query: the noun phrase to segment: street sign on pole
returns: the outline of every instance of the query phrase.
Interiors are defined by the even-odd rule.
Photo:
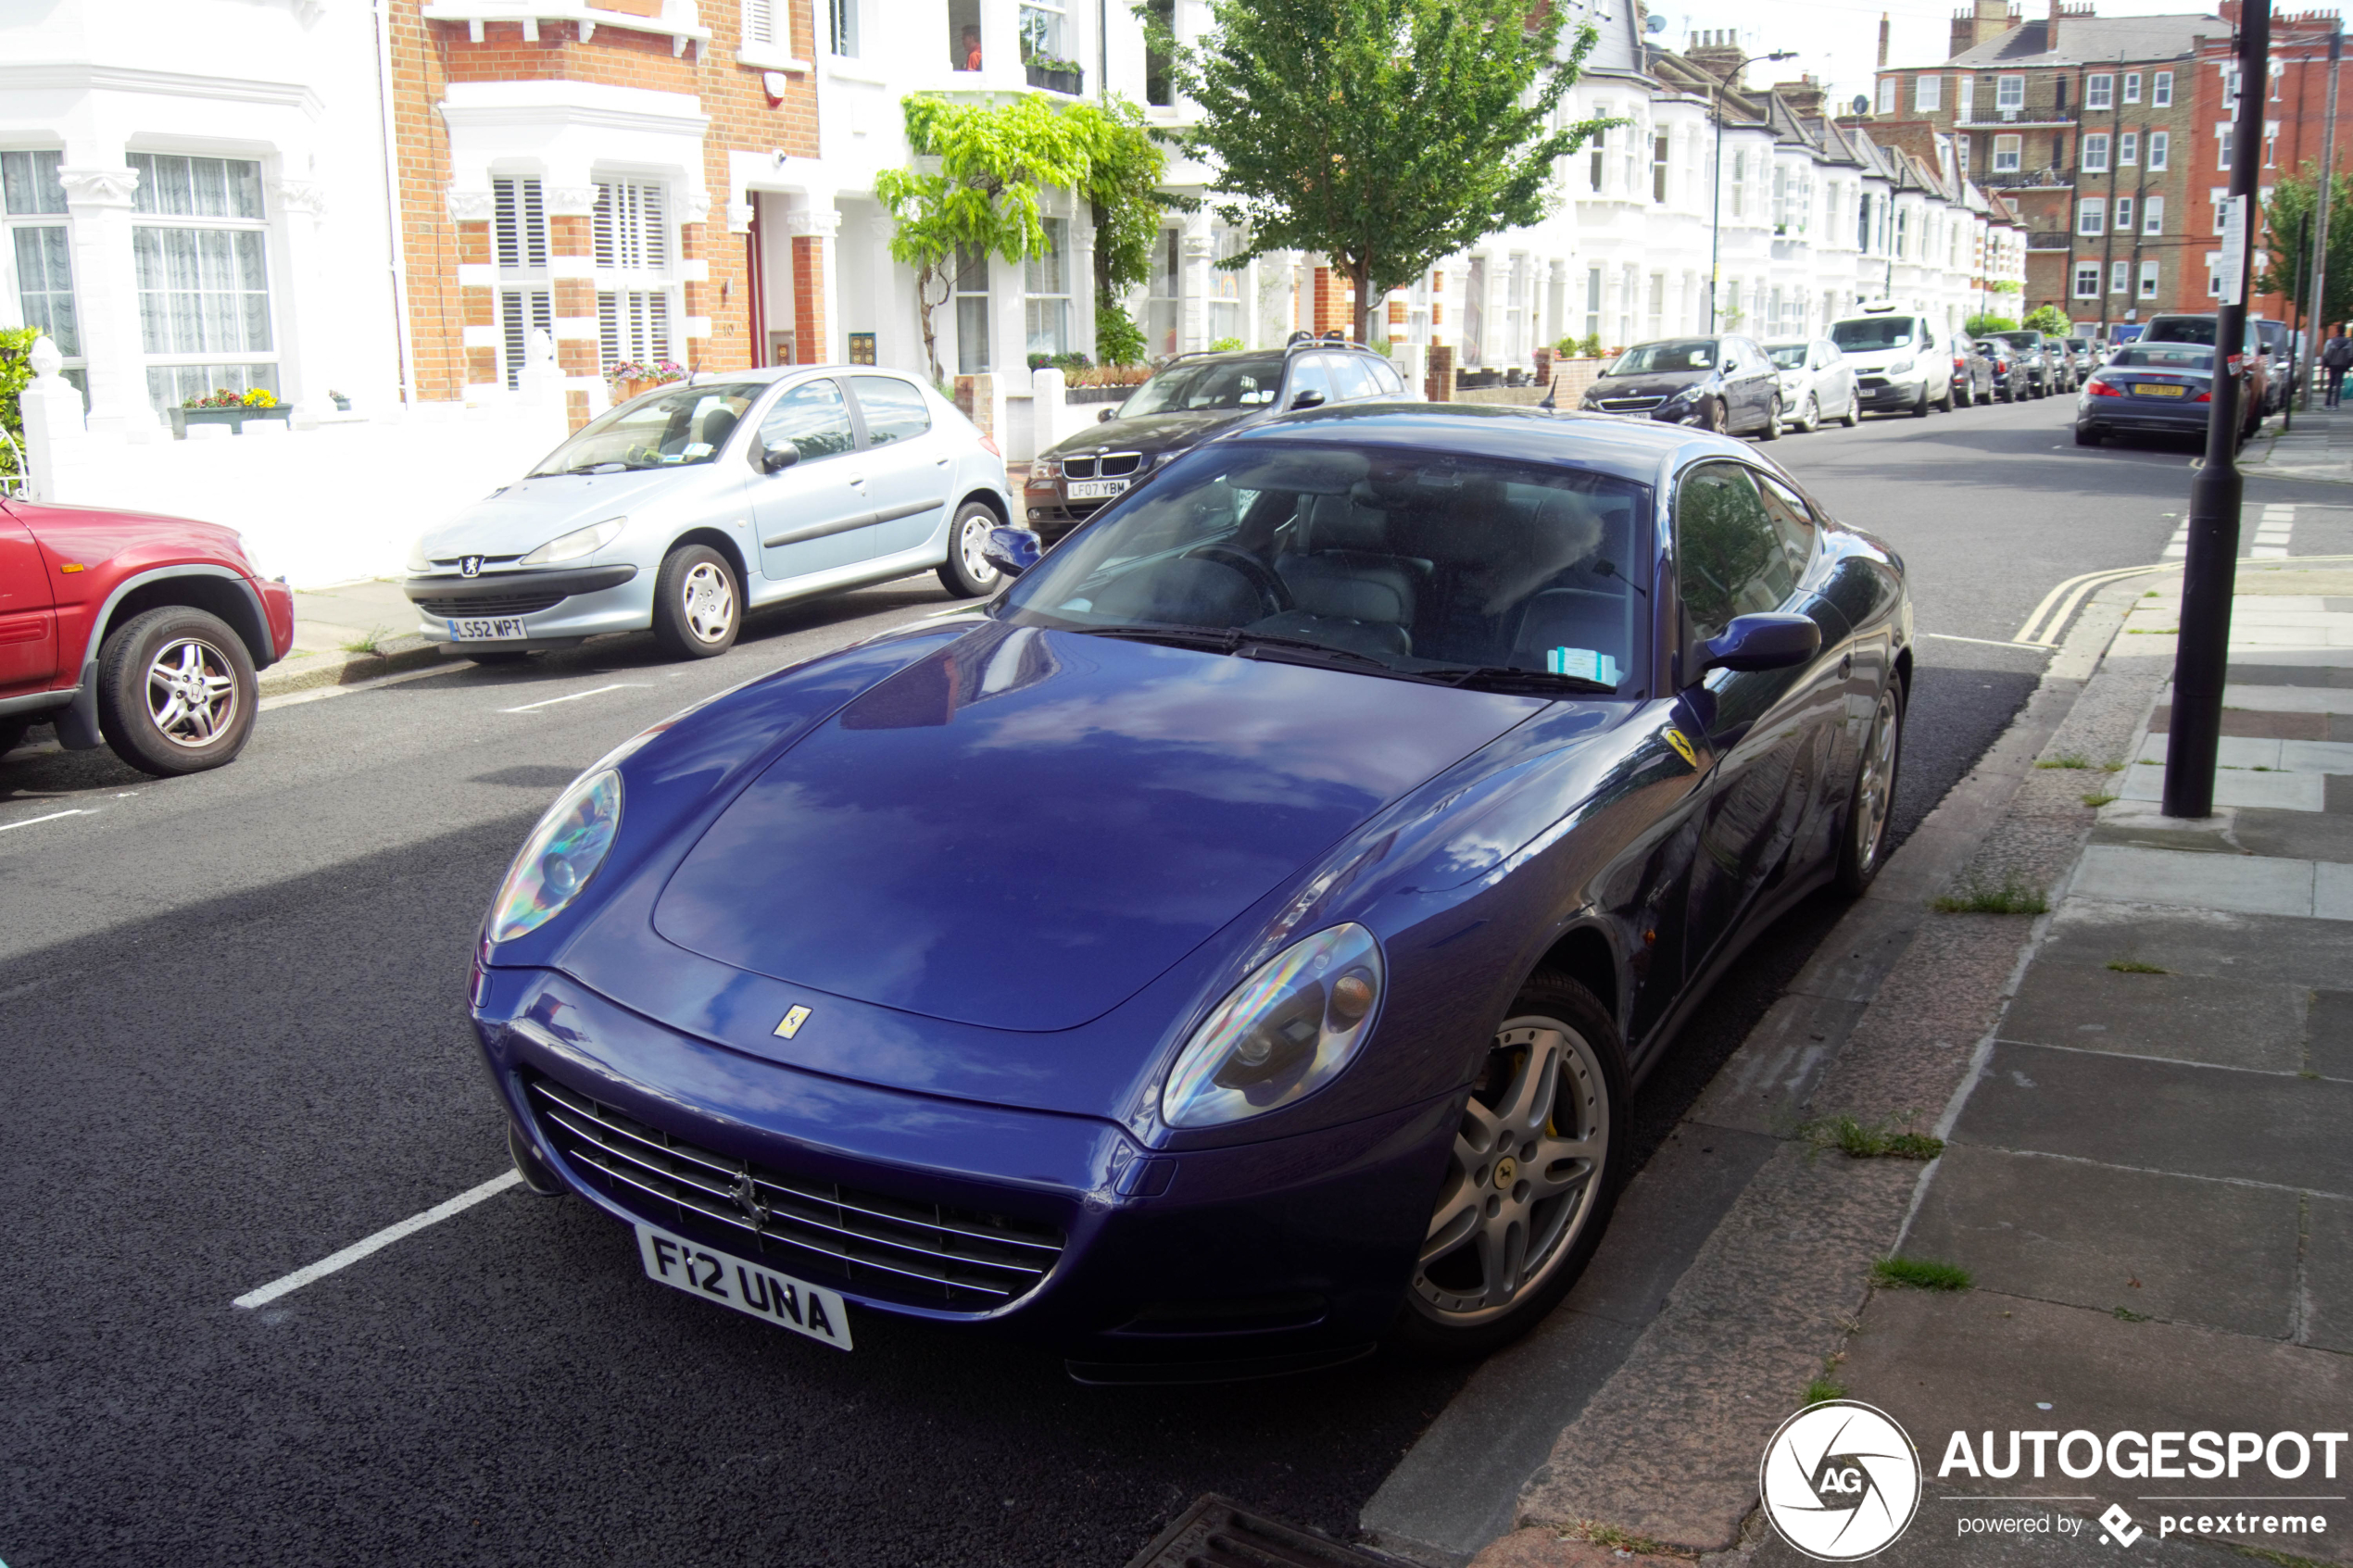
[[[2195,819],[2211,815],[2238,546],[2243,482],[2235,462],[2241,415],[2239,370],[2246,352],[2247,236],[2264,143],[2264,85],[2269,82],[2270,0],[2245,0],[2239,31],[2229,201],[2225,204],[2209,415],[2205,458],[2191,483],[2187,546],[2161,809],[2166,816]]]

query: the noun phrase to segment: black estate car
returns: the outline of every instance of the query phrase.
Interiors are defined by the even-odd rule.
[[[1097,427],[1071,436],[1039,455],[1031,464],[1024,496],[1027,525],[1050,546],[1144,476],[1205,439],[1293,409],[1407,396],[1402,377],[1387,358],[1349,342],[1300,340],[1279,349],[1194,353],[1173,358],[1116,408],[1106,406]]]

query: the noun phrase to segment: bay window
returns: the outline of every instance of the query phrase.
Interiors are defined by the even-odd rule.
[[[626,362],[648,364],[670,358],[670,251],[664,193],[661,185],[600,181],[591,224],[593,263],[597,272],[600,363],[606,369]]]
[[[541,182],[535,178],[494,178],[493,185],[492,248],[497,281],[496,290],[500,332],[501,380],[509,389],[516,388],[526,359],[530,335],[535,331],[553,332],[547,232]]]
[[[134,194],[133,258],[150,400],[158,411],[214,392],[278,391],[277,358],[272,329],[260,169],[256,161],[161,154],[132,154],[127,162],[140,176]]]
[[[1025,336],[1027,354],[1054,356],[1068,352],[1069,342],[1068,220],[1060,218],[1041,219],[1046,237],[1046,251],[1025,260]]]
[[[58,174],[62,155],[56,151],[12,151],[0,154],[0,214],[5,214],[8,244],[0,253],[0,265],[13,268],[12,282],[23,324],[47,334],[66,360],[65,378],[87,391],[71,271],[66,200]]]

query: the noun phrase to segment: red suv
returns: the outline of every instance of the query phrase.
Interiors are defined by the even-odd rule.
[[[249,735],[258,703],[258,671],[285,655],[295,628],[292,596],[283,582],[264,579],[229,527],[163,516],[0,499],[0,754],[13,747],[33,722],[54,721],[59,740],[69,750],[108,746],[128,764],[157,776],[175,775],[220,766],[236,757]]]

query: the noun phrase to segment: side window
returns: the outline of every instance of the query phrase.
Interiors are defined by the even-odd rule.
[[[1802,581],[1812,561],[1818,535],[1816,524],[1806,503],[1795,493],[1770,477],[1759,475],[1757,480],[1762,499],[1786,556],[1793,579]]]
[[[808,382],[786,392],[762,418],[760,432],[762,446],[772,446],[783,441],[792,441],[799,448],[804,462],[848,453],[855,444],[848,408],[837,384],[829,379]]]
[[[1729,461],[1702,464],[1687,472],[1680,483],[1675,506],[1679,585],[1689,640],[1704,641],[1719,634],[1736,615],[1773,610],[1789,596],[1795,583],[1785,546],[1747,468]]]
[[[1295,407],[1301,394],[1311,391],[1320,395],[1327,403],[1334,401],[1334,393],[1323,362],[1325,357],[1320,355],[1303,355],[1294,360],[1285,399],[1284,408]]]
[[[1369,360],[1355,355],[1326,356],[1327,371],[1338,392],[1337,401],[1353,401],[1373,397],[1378,393],[1369,370]]]
[[[869,447],[920,437],[930,430],[931,413],[921,392],[912,384],[895,378],[875,376],[853,376],[850,383],[863,418]]]
[[[1368,362],[1380,396],[1402,397],[1404,392],[1402,377],[1388,360],[1376,359]]]

